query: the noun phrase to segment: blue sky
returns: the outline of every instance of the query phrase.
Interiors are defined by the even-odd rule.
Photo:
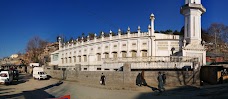
[[[141,26],[142,31],[147,31],[147,27],[150,23],[149,17],[151,13],[155,13],[155,30],[165,30],[169,29],[176,30],[180,30],[184,23],[184,17],[180,13],[180,7],[184,4],[184,0],[0,0],[0,58],[19,52],[24,52],[27,43],[29,39],[35,36],[38,36],[45,40],[47,40],[51,42],[55,42],[57,35],[63,35],[68,38],[73,37],[75,38],[79,36],[83,33],[98,33],[102,31],[107,32],[110,30],[117,32],[118,28],[126,31],[128,26],[130,27],[132,31],[137,31],[137,26]],[[228,25],[227,17],[228,15],[227,8],[228,0],[202,0],[202,2],[205,7],[207,11],[202,17],[202,26],[204,29],[209,27],[210,24],[214,22],[221,23]]]

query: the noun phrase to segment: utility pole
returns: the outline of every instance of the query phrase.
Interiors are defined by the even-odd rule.
[[[216,38],[217,34],[216,36],[217,32],[213,32],[215,33],[215,52],[217,55],[217,36]]]

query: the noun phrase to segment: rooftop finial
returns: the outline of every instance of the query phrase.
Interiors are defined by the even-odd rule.
[[[150,16],[151,21],[153,19],[154,21],[155,18],[153,12]]]
[[[87,39],[88,42],[90,40],[90,36],[88,34]]]
[[[128,31],[130,31],[130,27],[128,27]]]
[[[141,30],[140,26],[138,26],[138,30]]]
[[[118,29],[118,35],[121,35],[121,29]]]
[[[151,25],[149,23],[148,28],[149,29],[151,29]]]
[[[112,30],[110,30],[110,35],[112,32]]]
[[[61,37],[59,35],[58,39],[61,40]]]

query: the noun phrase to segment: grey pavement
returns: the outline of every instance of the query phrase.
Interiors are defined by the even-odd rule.
[[[165,92],[159,93],[156,89],[156,88],[152,86],[148,86],[136,87],[136,90],[111,89],[107,87],[111,87],[110,86],[94,85],[87,85],[82,83],[76,82],[65,81],[61,82],[61,81],[55,79],[45,80],[40,80],[42,81],[35,80],[28,75],[22,74],[24,75],[20,75],[21,78],[19,82],[15,82],[11,85],[6,86],[4,85],[0,85],[0,99],[40,99],[53,98],[60,97],[66,95],[71,95],[71,99],[149,99],[153,98],[160,99],[211,99],[228,99],[228,84],[210,86],[198,87],[191,86],[179,87],[167,87]]]

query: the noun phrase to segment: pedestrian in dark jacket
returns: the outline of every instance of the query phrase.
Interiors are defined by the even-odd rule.
[[[138,74],[136,78],[136,85],[141,86],[142,84],[142,77],[141,73],[138,73]]]
[[[166,83],[166,74],[163,72],[162,77],[164,86]]]
[[[102,73],[100,81],[101,81],[101,85],[105,85],[105,79],[106,79],[104,74]]]
[[[157,76],[158,84],[158,88],[161,93],[163,89],[164,92],[165,90],[163,83],[163,80],[161,72],[158,72],[158,78]]]

